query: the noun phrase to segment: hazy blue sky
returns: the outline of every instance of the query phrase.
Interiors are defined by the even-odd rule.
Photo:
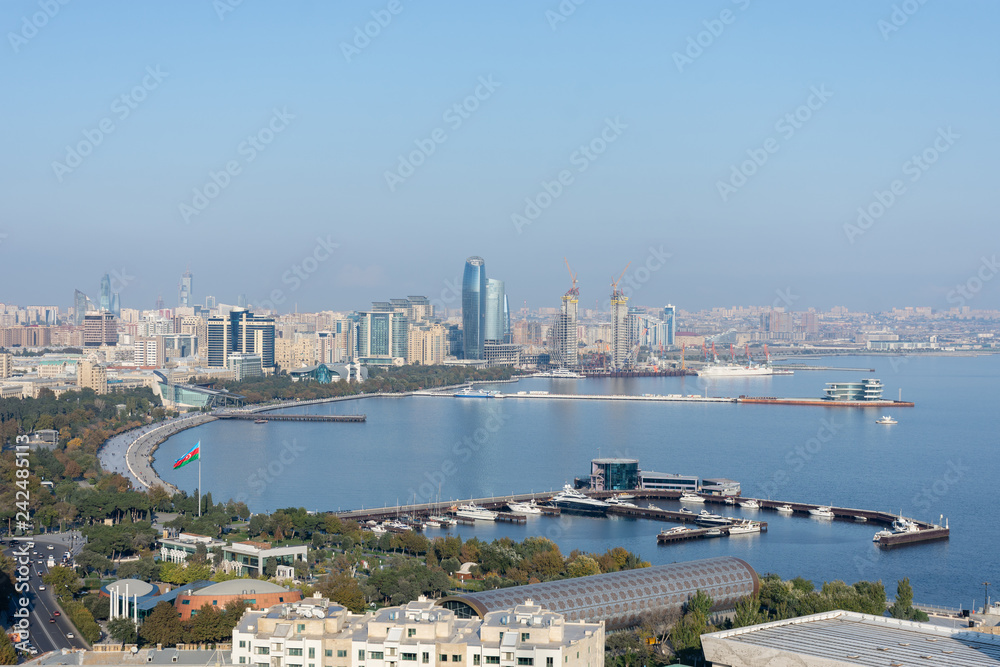
[[[505,279],[512,308],[556,305],[569,284],[564,255],[579,274],[582,306],[606,300],[611,280],[631,261],[635,304],[689,307],[774,303],[777,290],[794,295],[793,309],[839,305],[868,310],[904,305],[952,306],[945,297],[999,251],[997,179],[1000,150],[1000,5],[994,2],[745,2],[425,2],[290,2],[207,0],[152,3],[7,0],[0,7],[3,135],[0,169],[0,302],[69,305],[74,287],[96,297],[101,273],[118,270],[123,307],[151,307],[158,293],[175,306],[179,276],[190,264],[199,303],[207,293],[232,303],[241,292],[257,302],[279,289],[283,310],[366,308],[369,301],[417,293],[448,301],[468,255],[484,256],[489,276]],[[1000,284],[987,280],[968,306],[996,309]],[[419,145],[435,147],[411,173],[399,166]],[[547,206],[527,224],[516,225],[511,216],[532,214],[526,198]],[[878,214],[883,214],[857,227],[859,206]],[[926,151],[933,164],[911,162]]]

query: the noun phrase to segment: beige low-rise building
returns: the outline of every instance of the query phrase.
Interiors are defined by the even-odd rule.
[[[605,631],[603,623],[568,622],[562,615],[545,609],[529,600],[509,610],[488,613],[484,618],[461,619],[453,612],[422,598],[402,606],[385,608],[369,614],[354,614],[324,598],[315,597],[295,604],[283,604],[261,612],[248,611],[233,631],[232,663],[264,667],[402,667],[431,665],[439,667],[478,667],[489,665],[504,667],[600,667],[604,660]]]
[[[94,390],[98,394],[107,394],[107,377],[106,368],[93,358],[81,360],[77,363],[77,386],[81,388],[89,388]]]

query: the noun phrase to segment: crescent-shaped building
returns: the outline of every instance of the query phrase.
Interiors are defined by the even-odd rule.
[[[758,575],[747,562],[733,557],[713,558],[506,588],[441,598],[438,604],[455,612],[459,618],[485,617],[486,613],[514,608],[529,599],[547,609],[564,615],[567,621],[604,622],[607,630],[637,625],[644,614],[665,611],[681,611],[685,603],[699,590],[710,596],[714,603],[713,610],[732,609],[740,598],[759,593],[760,584]]]

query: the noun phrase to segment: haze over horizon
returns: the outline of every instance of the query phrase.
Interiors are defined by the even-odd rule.
[[[94,297],[102,273],[119,271],[122,308],[152,308],[158,295],[172,308],[185,267],[195,275],[194,299],[235,303],[241,293],[257,304],[280,290],[279,312],[364,309],[371,301],[418,294],[439,300],[459,282],[467,256],[484,256],[488,276],[505,280],[512,311],[556,305],[570,284],[563,257],[579,276],[581,308],[608,300],[610,282],[630,263],[634,303],[696,310],[717,306],[773,304],[783,293],[796,295],[790,308],[879,310],[910,305],[950,309],[949,292],[979,275],[981,288],[966,304],[975,309],[999,308],[995,255],[1000,242],[994,181],[1000,137],[996,116],[1000,94],[1000,7],[993,3],[785,2],[722,1],[709,4],[550,2],[530,6],[384,0],[344,6],[313,2],[282,6],[225,0],[146,5],[110,1],[97,7],[19,0],[0,6],[7,134],[1,171],[0,268],[4,303],[70,305],[74,287]]]

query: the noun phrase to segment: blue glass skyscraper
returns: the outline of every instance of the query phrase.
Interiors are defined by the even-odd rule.
[[[666,337],[665,344],[669,347],[673,347],[675,344],[676,326],[676,310],[674,306],[668,303],[663,309],[663,319],[666,326]]]
[[[111,283],[109,274],[104,274],[100,283],[100,298],[99,302],[101,312],[111,312],[112,306],[111,301],[112,297],[111,290]]]
[[[505,335],[507,327],[506,320],[506,299],[504,282],[500,280],[489,278],[486,285],[486,306],[484,339],[488,341],[505,342]]]
[[[462,299],[463,347],[465,359],[482,359],[485,339],[487,282],[484,259],[475,255],[467,259],[463,276]]]

